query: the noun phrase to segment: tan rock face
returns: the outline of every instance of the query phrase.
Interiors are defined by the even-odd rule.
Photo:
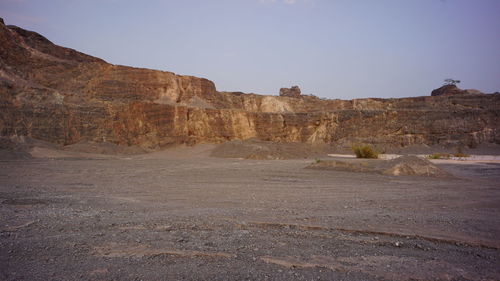
[[[73,144],[84,139],[99,142],[103,141],[152,148],[181,143],[220,142],[231,140],[254,138],[266,141],[349,144],[353,142],[362,142],[400,146],[416,144],[453,144],[474,145],[484,142],[500,143],[500,94],[476,95],[446,95],[399,99],[324,100],[311,96],[290,97],[268,96],[235,92],[218,92],[213,82],[206,79],[153,70],[113,65],[73,50],[57,46],[36,33],[0,23],[0,136],[23,135],[56,143]]]

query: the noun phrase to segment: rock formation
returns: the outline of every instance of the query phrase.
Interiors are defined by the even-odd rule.
[[[448,84],[436,89],[431,92],[431,96],[442,96],[463,95],[468,95],[466,94],[473,95],[477,95],[484,94],[480,91],[475,89],[469,89],[465,90],[459,89],[456,85],[452,84]]]
[[[296,98],[227,92],[218,92],[213,82],[206,79],[160,71],[108,64],[103,60],[66,48],[55,45],[37,33],[0,23],[0,136],[27,136],[46,141],[67,145],[82,141],[107,142],[122,145],[135,145],[145,148],[156,148],[179,143],[220,142],[253,138],[264,141],[285,142],[329,143],[348,146],[353,142],[362,142],[400,147],[415,144],[459,144],[473,146],[483,142],[500,143],[500,94],[476,95],[442,95],[411,98],[387,99],[322,100],[310,95]]]
[[[434,90],[431,92],[431,96],[444,96],[455,95],[466,94],[466,91],[460,89],[455,85],[451,84],[449,85],[445,85],[439,88]]]
[[[288,97],[292,97],[297,98],[301,96],[301,91],[299,87],[297,86],[293,86],[290,88],[281,88],[279,94],[279,96]]]

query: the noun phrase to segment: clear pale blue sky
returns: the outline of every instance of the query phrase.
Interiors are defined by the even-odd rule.
[[[57,44],[68,47],[102,58],[111,63],[164,70],[207,78],[215,82],[218,90],[253,92],[263,94],[277,94],[280,87],[299,85],[303,92],[329,98],[396,97],[429,95],[431,90],[440,86],[445,78],[462,79],[461,88],[475,88],[485,92],[500,91],[500,0],[141,0],[0,0],[0,15],[8,23],[38,32]]]

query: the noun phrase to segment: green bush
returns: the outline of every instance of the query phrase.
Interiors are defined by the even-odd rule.
[[[470,155],[468,154],[457,152],[452,155],[455,157],[463,158],[467,157],[470,157]]]
[[[355,154],[357,158],[368,158],[377,159],[379,154],[372,146],[364,144],[354,144],[352,147],[352,149]]]
[[[452,156],[450,154],[444,153],[432,153],[434,154],[427,155],[426,158],[429,159],[448,159]]]
[[[427,155],[426,158],[429,159],[440,159],[441,157],[442,156],[438,153],[432,153],[434,154]]]
[[[455,153],[453,155],[454,157],[458,157],[462,158],[466,157],[470,157],[471,156],[463,152],[463,150],[462,146],[458,146]]]

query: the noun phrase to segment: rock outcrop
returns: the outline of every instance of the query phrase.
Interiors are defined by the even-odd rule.
[[[353,142],[363,142],[398,147],[416,144],[458,144],[472,146],[482,143],[500,143],[500,94],[474,95],[443,95],[411,98],[387,99],[323,100],[310,95],[296,98],[217,91],[214,83],[206,79],[160,71],[108,64],[103,60],[66,48],[55,45],[37,33],[0,23],[0,136],[24,136],[65,145],[74,144],[82,141],[114,143],[120,145],[133,145],[145,148],[155,148],[181,143],[220,142],[253,138],[264,141],[284,142],[329,143],[348,145]]]
[[[297,86],[293,86],[290,88],[281,88],[279,94],[279,96],[286,97],[290,97],[297,98],[301,96],[301,91],[299,87]]]
[[[480,91],[475,89],[470,89],[464,90],[460,89],[455,85],[446,85],[434,90],[431,92],[431,96],[443,96],[464,95],[480,95],[484,94]]]
[[[467,94],[467,91],[459,89],[456,85],[450,84],[452,85],[445,85],[439,88],[434,90],[431,92],[431,96],[443,96],[460,95]]]

